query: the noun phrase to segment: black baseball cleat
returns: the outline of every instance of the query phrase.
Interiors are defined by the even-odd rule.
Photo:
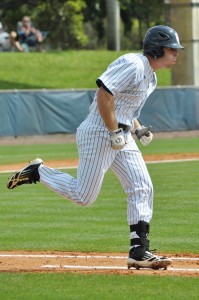
[[[37,183],[35,182],[39,181],[39,176],[38,169],[41,164],[43,164],[43,161],[39,158],[37,158],[29,163],[26,167],[14,173],[9,179],[7,184],[7,188],[10,189],[14,189],[14,188],[23,184],[28,184]]]
[[[129,270],[132,266],[133,267],[137,269],[144,268],[149,268],[157,270],[160,269],[165,269],[165,271],[170,264],[171,266],[172,260],[164,256],[159,256],[155,255],[149,251],[145,251],[145,252],[142,258],[139,258],[133,257],[133,253],[130,253],[129,257],[127,261],[128,268]]]

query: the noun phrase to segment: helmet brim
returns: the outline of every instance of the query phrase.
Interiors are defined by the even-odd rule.
[[[180,49],[185,50],[184,46],[183,46],[180,44],[169,44],[171,45],[166,45],[162,47],[166,47],[174,49]]]

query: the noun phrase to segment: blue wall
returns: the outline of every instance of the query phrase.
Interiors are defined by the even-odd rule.
[[[183,87],[176,87],[174,88],[160,88],[154,91],[154,92],[147,101],[142,111],[140,120],[147,124],[151,124],[153,127],[153,131],[176,131],[191,130],[195,130],[199,129],[199,88]]]
[[[93,100],[95,90],[66,90],[58,91],[42,90],[40,91],[4,91],[0,92],[0,136],[12,136],[35,135],[39,135],[61,133],[75,133],[78,126],[84,119],[88,113],[89,107]],[[148,99],[142,111],[140,119],[143,124],[152,125],[154,132],[162,131],[199,130],[199,88],[189,87],[170,87],[168,88],[158,88]]]

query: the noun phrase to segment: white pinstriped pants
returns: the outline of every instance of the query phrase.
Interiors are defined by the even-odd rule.
[[[153,186],[143,158],[135,142],[132,137],[130,132],[126,133],[127,145],[120,151],[113,150],[110,146],[110,138],[107,130],[91,130],[91,127],[81,126],[79,127],[77,133],[77,142],[79,154],[79,164],[77,172],[77,178],[75,178],[70,175],[48,167],[44,165],[39,166],[40,181],[48,187],[66,198],[79,205],[85,206],[91,205],[96,199],[100,191],[105,173],[110,167],[119,179],[123,188],[127,195],[127,220],[129,225],[133,224],[137,224],[140,219],[149,223],[152,217],[153,195]]]

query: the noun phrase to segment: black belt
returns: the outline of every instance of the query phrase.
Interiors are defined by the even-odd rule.
[[[119,123],[118,126],[118,128],[122,128],[124,132],[128,131],[129,130],[129,126],[125,124]]]

